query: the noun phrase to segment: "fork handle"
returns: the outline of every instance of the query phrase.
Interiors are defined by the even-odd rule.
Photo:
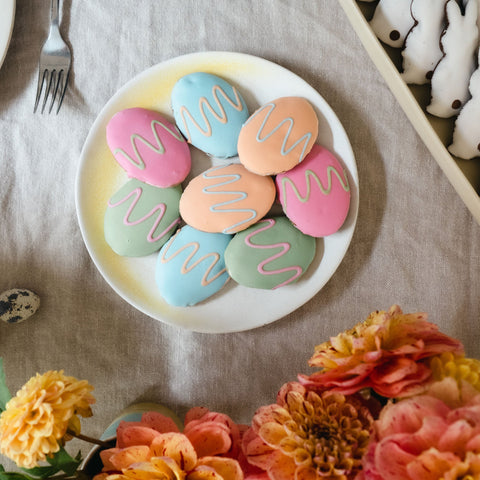
[[[54,24],[58,25],[59,21],[59,0],[51,0],[51,8],[50,15],[51,23]]]

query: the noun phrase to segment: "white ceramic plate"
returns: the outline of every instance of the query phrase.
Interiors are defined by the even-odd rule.
[[[221,333],[246,330],[270,323],[295,310],[314,296],[331,277],[344,257],[352,237],[358,213],[358,174],[352,149],[346,134],[336,115],[322,97],[303,80],[285,68],[260,58],[244,54],[225,52],[201,52],[175,58],[150,68],[129,82],[112,97],[93,124],[83,148],[76,180],[76,204],[79,223],[85,244],[93,261],[105,279],[120,296],[137,309],[158,320],[198,332]],[[319,143],[336,153],[349,172],[352,197],[350,211],[345,223],[339,231],[332,235],[317,241],[317,255],[306,274],[297,283],[274,290],[260,290],[240,286],[232,280],[219,292],[205,301],[192,307],[173,307],[166,304],[158,293],[154,278],[156,254],[139,258],[120,257],[113,252],[104,240],[103,227],[105,209],[109,198],[128,180],[125,172],[118,166],[107,146],[105,136],[106,125],[115,112],[126,108],[141,107],[157,110],[171,120],[170,93],[174,84],[181,77],[194,71],[204,71],[221,76],[239,89],[252,112],[264,103],[282,96],[301,96],[310,101],[319,116]],[[187,180],[210,167],[213,161],[192,147],[192,174]]]
[[[15,14],[15,8],[16,4],[15,0],[0,0],[0,67],[2,65],[6,55],[10,41],[13,30]]]

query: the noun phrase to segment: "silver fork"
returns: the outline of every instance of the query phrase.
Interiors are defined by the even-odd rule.
[[[39,64],[39,70],[37,90],[34,108],[34,114],[37,110],[42,92],[44,89],[44,96],[41,113],[43,113],[50,94],[50,105],[47,113],[51,113],[55,100],[58,97],[57,115],[62,104],[68,82],[69,74],[71,63],[71,53],[69,48],[61,36],[59,29],[59,0],[51,0],[50,17],[50,28],[48,37],[41,50]]]

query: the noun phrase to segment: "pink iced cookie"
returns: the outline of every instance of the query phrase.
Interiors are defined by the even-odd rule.
[[[335,233],[343,224],[348,214],[350,203],[350,188],[347,173],[335,156],[325,148],[316,143],[310,152],[301,163],[290,171],[277,175],[276,184],[279,200],[286,215],[301,232],[314,237],[323,237]]]
[[[168,187],[180,184],[187,176],[191,168],[191,155],[188,145],[176,126],[156,112],[142,108],[131,108],[117,112],[111,119],[107,125],[106,131],[107,143],[116,160],[126,172],[128,176],[157,187]]]

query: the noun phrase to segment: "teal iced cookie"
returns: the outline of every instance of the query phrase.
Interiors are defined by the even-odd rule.
[[[224,255],[225,249],[233,236],[225,234],[203,232],[187,225],[180,229],[170,241],[163,246],[158,255],[155,277],[160,294],[169,305],[180,306],[194,305],[213,295],[223,287],[229,278],[225,268]]]
[[[182,191],[180,186],[165,188],[152,186],[135,179],[131,179],[110,198],[104,218],[104,238],[117,255],[135,257],[148,255],[160,249],[165,242],[171,237],[180,221],[179,212],[179,202]]]
[[[285,217],[274,217],[261,220],[240,233],[236,234],[228,246],[225,253],[225,260],[228,273],[238,283],[244,286],[263,289],[275,289],[297,281],[306,271],[314,258],[316,250],[316,239],[304,234],[294,227],[292,223]]]
[[[227,158],[237,155],[237,145],[239,133],[244,122],[248,119],[249,115],[245,101],[237,89],[218,76],[202,72],[194,72],[179,79],[174,86],[171,96],[171,102],[176,124],[189,143],[208,154],[220,158]]]

